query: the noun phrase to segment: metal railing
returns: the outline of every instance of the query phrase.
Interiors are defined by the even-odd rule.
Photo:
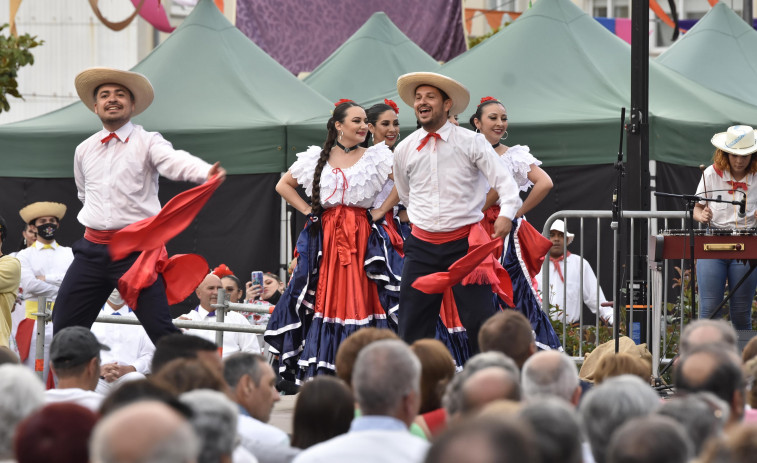
[[[618,226],[612,222],[612,211],[565,210],[553,214],[546,220],[543,230],[544,235],[548,237],[552,224],[559,219],[566,221],[566,229],[573,232],[578,238],[580,262],[579,268],[583,268],[585,245],[585,221],[591,219],[596,221],[596,260],[594,264],[598,281],[596,293],[594,294],[597,310],[595,333],[599,334],[600,320],[600,291],[599,276],[608,263],[607,257],[602,255],[602,239],[613,239],[613,253],[610,259],[613,275],[613,308],[615,314],[619,301],[615,300],[617,276],[622,263],[614,262],[615,251],[619,245]],[[635,259],[630,259],[627,275],[629,283],[626,298],[630,303],[627,323],[630,328],[634,326],[634,306],[638,284],[649,282],[644,305],[646,321],[646,338],[640,341],[647,343],[653,355],[653,368],[655,375],[660,361],[659,354],[667,350],[667,338],[660,333],[666,333],[669,315],[667,302],[669,293],[668,285],[658,283],[653,285],[658,278],[653,278],[652,271],[648,264],[645,270],[646,280],[633,280],[637,272]],[[622,220],[628,220],[630,255],[638,253],[634,248],[635,234],[645,232],[649,236],[659,234],[661,230],[670,229],[669,223],[675,222],[680,229],[685,228],[686,212],[640,211],[622,211]],[[549,259],[545,259],[542,269],[542,308],[549,313],[550,302],[550,284]],[[580,334],[584,329],[583,304],[583,271],[579,278],[579,318]],[[584,357],[584,340],[581,334],[577,354],[572,357],[580,363]],[[662,291],[662,307],[653,307],[652,291]],[[567,312],[563,309],[563,326],[562,341],[564,346],[567,339]],[[668,281],[670,261],[665,261],[661,274],[663,283]],[[567,219],[578,219],[579,225],[577,230],[568,226]],[[654,320],[652,316],[653,308],[660,310],[660,319]],[[562,306],[567,307],[567,286],[563,292]],[[646,221],[647,225],[644,231],[638,225],[638,221]],[[684,285],[681,284],[680,302],[684,300]],[[564,256],[567,249],[567,236],[564,243]],[[679,321],[681,330],[683,327],[683,315]],[[600,223],[606,221],[604,232]],[[564,279],[568,281],[566,265]],[[646,249],[637,254],[646,255]],[[683,258],[679,266],[683,270]],[[613,324],[618,324],[621,320],[614,320]],[[671,360],[662,358],[663,363]]]

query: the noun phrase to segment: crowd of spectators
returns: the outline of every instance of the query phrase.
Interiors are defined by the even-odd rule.
[[[726,322],[696,321],[685,327],[680,355],[673,368],[675,394],[663,398],[650,384],[645,361],[630,355],[607,354],[598,362],[601,372],[592,383],[580,378],[574,360],[560,352],[532,350],[532,339],[516,334],[529,326],[510,314],[494,317],[480,330],[482,339],[495,339],[504,332],[524,345],[500,344],[509,350],[523,353],[517,361],[497,349],[498,343],[481,342],[487,351],[472,357],[458,373],[452,357],[439,341],[422,340],[408,346],[390,331],[372,328],[358,331],[342,344],[336,356],[338,377],[319,376],[300,387],[291,419],[291,436],[268,422],[279,399],[275,371],[263,355],[241,351],[221,358],[216,345],[207,339],[185,334],[167,336],[158,341],[149,376],[115,385],[104,395],[96,392],[102,353],[109,349],[91,331],[76,326],[59,331],[50,347],[52,369],[58,388],[46,391],[40,379],[12,355],[0,356],[0,462],[171,462],[306,463],[310,462],[603,463],[718,463],[754,461],[757,450],[757,424],[752,407],[753,356],[757,350],[757,340],[750,343],[739,358],[734,331]]]

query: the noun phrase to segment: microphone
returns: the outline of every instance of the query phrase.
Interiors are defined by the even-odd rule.
[[[739,209],[738,216],[743,219],[746,215],[746,194],[745,192],[739,204]]]

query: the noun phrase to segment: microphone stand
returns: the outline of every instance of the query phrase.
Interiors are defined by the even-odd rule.
[[[612,200],[612,217],[611,228],[617,231],[615,247],[615,262],[618,263],[622,262],[622,252],[620,244],[622,233],[621,223],[620,219],[622,214],[622,180],[625,174],[625,167],[623,161],[623,140],[625,125],[625,112],[626,108],[622,107],[621,111],[620,126],[620,140],[617,160],[614,165],[617,174],[616,187],[613,193]],[[620,334],[619,330],[620,316],[620,305],[622,290],[622,277],[616,266],[613,266],[615,274],[614,275],[615,292],[614,297],[614,317],[613,332],[615,344],[615,353],[619,353],[619,344]]]

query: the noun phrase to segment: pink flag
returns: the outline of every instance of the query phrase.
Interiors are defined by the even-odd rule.
[[[160,31],[168,33],[173,32],[174,28],[171,26],[166,13],[159,0],[145,0],[139,12],[140,16]],[[135,8],[144,0],[131,0]]]

